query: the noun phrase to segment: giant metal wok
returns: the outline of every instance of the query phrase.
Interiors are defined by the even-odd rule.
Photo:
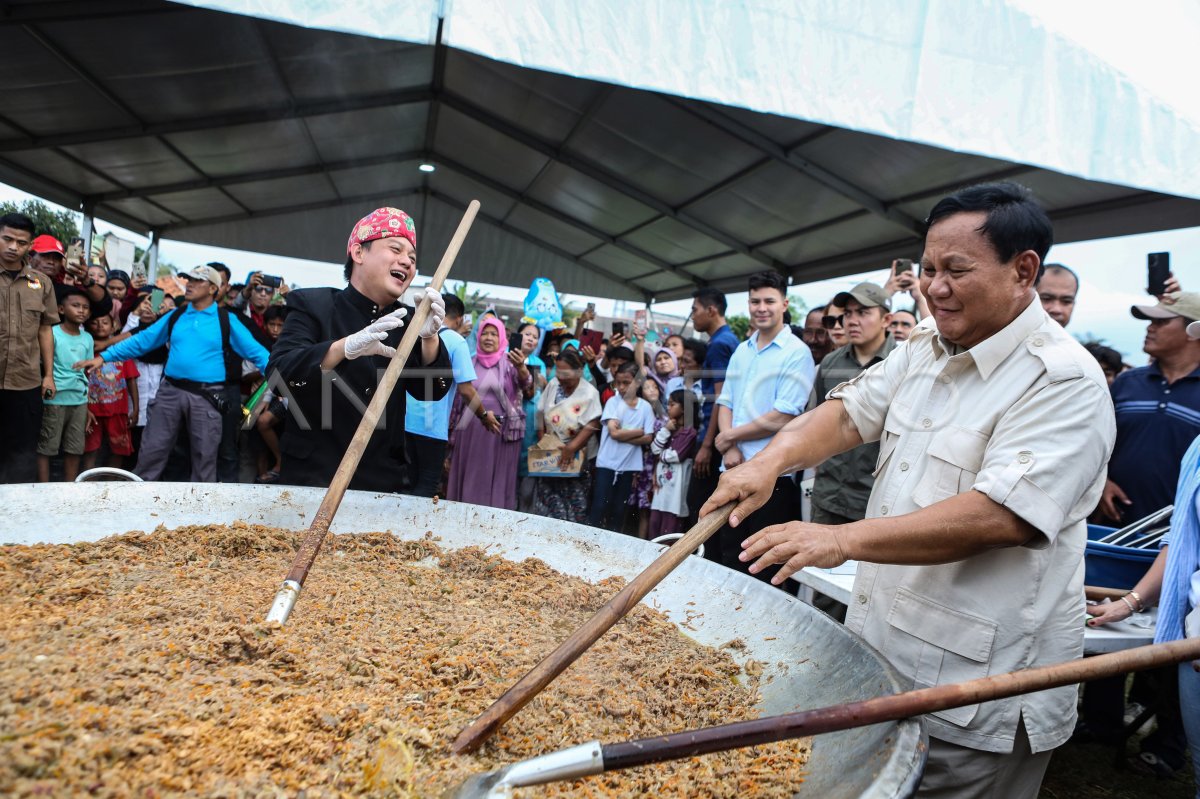
[[[894,672],[874,649],[822,613],[772,587],[696,557],[688,558],[644,600],[678,622],[690,619],[689,634],[703,644],[717,646],[739,637],[747,648],[733,654],[742,663],[751,658],[764,663],[761,712],[774,714],[891,694],[900,690]],[[244,521],[288,528],[306,528],[323,495],[323,490],[280,486],[97,482],[93,483],[0,486],[0,506],[8,522],[0,536],[3,543],[70,543],[133,530]],[[401,537],[417,538],[432,530],[446,547],[485,545],[513,560],[536,556],[558,570],[594,581],[614,575],[632,579],[661,552],[661,546],[597,529],[509,511],[387,494],[349,491],[338,512],[331,532],[391,531]],[[909,719],[817,737],[799,797],[894,797],[911,795],[919,779],[927,750],[920,723]],[[273,597],[263,594],[261,610],[264,614]],[[288,563],[279,561],[280,576]],[[571,680],[569,669],[559,680]]]

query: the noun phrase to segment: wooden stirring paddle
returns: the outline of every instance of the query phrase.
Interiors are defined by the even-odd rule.
[[[283,583],[276,595],[266,621],[285,623],[302,589],[303,585],[365,450],[416,342],[428,315],[430,302],[423,298],[409,321],[397,350],[386,369],[321,503]],[[439,292],[480,207],[478,200],[472,199],[440,262],[429,285]]]
[[[510,688],[480,716],[461,732],[452,745],[452,751],[458,754],[475,750],[503,724],[514,715],[569,666],[608,630],[638,604],[644,597],[691,553],[725,524],[736,503],[732,502],[707,515],[649,565],[645,570],[630,582],[589,620]]]

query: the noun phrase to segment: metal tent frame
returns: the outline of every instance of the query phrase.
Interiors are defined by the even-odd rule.
[[[773,268],[798,283],[885,267],[891,258],[919,256],[921,221],[933,200],[958,186],[983,180],[1014,179],[1034,189],[1053,217],[1059,242],[1200,225],[1198,200],[1068,176],[1052,170],[738,108],[514,66],[446,46],[413,44],[313,29],[155,0],[46,0],[0,3],[1,62],[11,81],[0,114],[0,181],[160,240],[166,238],[317,260],[341,261],[344,236],[358,216],[381,204],[400,205],[417,217],[422,249],[444,247],[461,208],[474,197],[484,204],[479,226],[460,256],[455,273],[466,279],[521,287],[543,274],[571,293],[648,301],[684,298],[701,285],[738,291],[752,272]]]

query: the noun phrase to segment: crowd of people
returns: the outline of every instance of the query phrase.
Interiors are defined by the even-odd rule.
[[[1200,433],[1200,300],[1171,277],[1164,295],[1130,312],[1147,323],[1147,367],[1131,368],[1100,343],[1084,349],[1067,332],[1080,285],[1066,265],[1043,263],[1053,238],[1049,221],[1023,188],[997,184],[961,191],[933,208],[920,265],[897,259],[880,282],[863,282],[814,309],[790,309],[785,277],[769,269],[747,278],[750,334],[741,341],[728,324],[726,296],[704,287],[693,294],[689,334],[641,325],[598,332],[590,307],[571,329],[545,332],[530,322],[510,328],[492,313],[472,321],[459,297],[424,289],[430,312],[350,487],[412,494],[522,511],[647,538],[678,533],[723,502],[739,503],[705,554],[717,563],[784,587],[799,568],[859,559],[862,590],[845,620],[917,684],[931,684],[1076,657],[1081,545],[1057,546],[1091,520],[1119,526],[1166,505],[1194,478],[1184,453]],[[220,262],[197,266],[181,275],[187,290],[174,298],[123,273],[67,263],[62,244],[16,214],[1,218],[0,426],[6,441],[0,480],[50,479],[50,459],[62,456],[64,480],[97,461],[131,468],[144,479],[239,480],[239,464],[253,457],[256,482],[327,486],[415,308],[401,302],[416,275],[416,224],[401,210],[382,207],[357,222],[346,245],[345,287],[294,290],[256,273],[238,287]],[[1034,795],[1050,751],[1072,732],[1074,699],[1052,692],[934,715],[928,783],[995,778],[1003,754],[1019,764],[1012,795]],[[1171,544],[1186,564],[1162,568],[1120,602],[1090,610],[1099,625],[1146,605],[1165,590],[1175,604],[1171,634],[1180,637],[1197,604],[1195,508]],[[1183,767],[1185,715],[1160,715],[1163,748],[1141,759],[1158,774]],[[1113,734],[1099,709],[1080,728],[1087,735]],[[1181,668],[1178,683],[1194,706],[1197,687]],[[923,672],[928,648],[935,647],[942,674]],[[946,643],[962,632],[976,649]],[[962,528],[953,541],[938,532]]]

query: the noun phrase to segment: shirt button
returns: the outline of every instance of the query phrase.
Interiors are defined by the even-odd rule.
[[[1165,389],[1163,393],[1166,394],[1171,394],[1170,389]]]
[[[860,592],[857,596],[857,600],[859,604],[866,604],[867,600],[867,596]]]
[[[883,515],[887,515],[889,511],[889,510],[888,506],[884,505],[881,508],[881,514]]]
[[[942,374],[938,379],[940,383],[946,384],[951,381],[950,376]]]
[[[1158,409],[1165,409],[1166,405],[1166,403],[1159,403],[1158,407],[1160,408]]]
[[[1031,453],[1027,452],[1021,452],[1018,457],[1018,462],[1024,464],[1031,462]]]
[[[906,471],[909,469],[909,465],[906,461],[902,461],[899,467],[901,471]]]
[[[1044,342],[1041,338],[1037,338],[1033,340],[1033,344],[1035,347],[1039,347],[1043,346]]]
[[[932,420],[928,418],[924,418],[921,425],[925,428],[930,428],[932,425]]]

